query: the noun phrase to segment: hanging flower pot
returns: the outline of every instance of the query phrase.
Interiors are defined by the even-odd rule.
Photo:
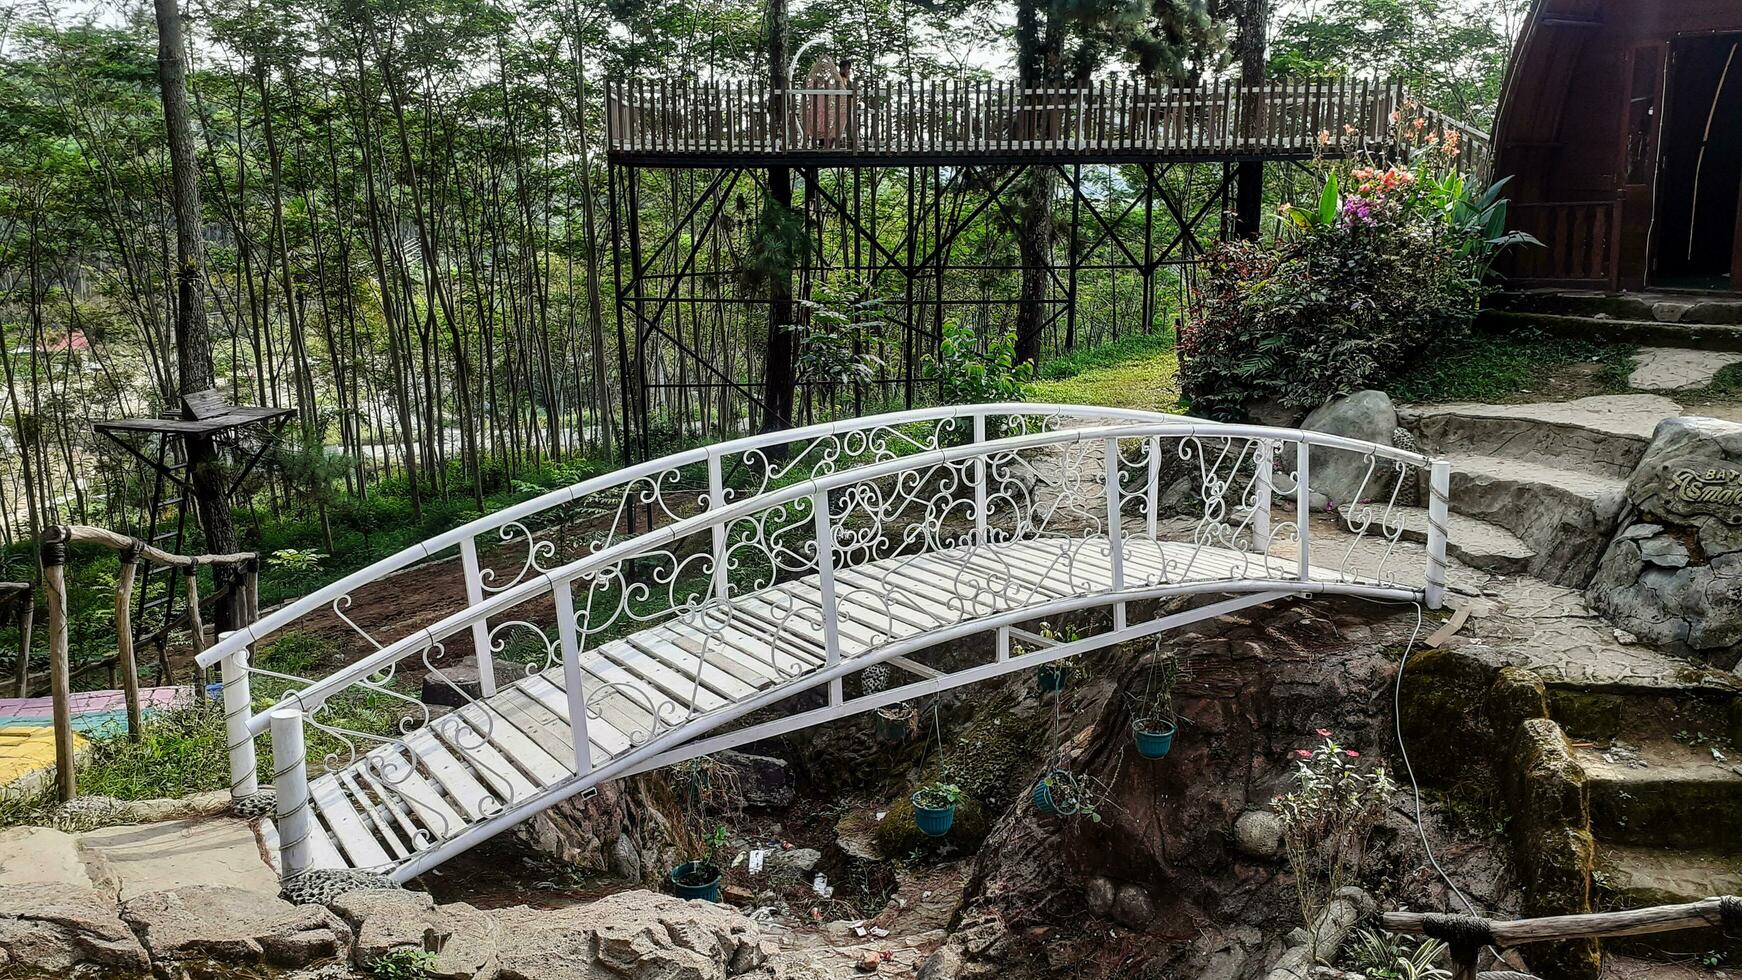
[[[675,895],[686,900],[701,900],[716,902],[720,900],[721,869],[710,861],[698,860],[684,863],[671,870],[668,877]]]
[[[873,726],[875,735],[879,742],[890,745],[904,744],[912,740],[918,731],[918,710],[910,706],[895,706],[879,709],[873,713]]]
[[[1068,665],[1057,663],[1044,665],[1037,669],[1036,679],[1040,691],[1047,693],[1055,693],[1063,690],[1069,680],[1070,670]]]
[[[960,798],[960,789],[956,785],[934,782],[922,787],[911,796],[910,800],[913,806],[915,823],[920,831],[930,837],[941,837],[948,833],[952,826],[957,804]]]
[[[1070,816],[1076,814],[1081,809],[1081,797],[1075,777],[1065,770],[1055,769],[1043,776],[1035,785],[1032,792],[1032,798],[1037,811],[1047,815]]]
[[[1163,758],[1169,753],[1177,728],[1176,722],[1166,718],[1139,718],[1133,721],[1133,733],[1138,753],[1142,758],[1154,760]]]

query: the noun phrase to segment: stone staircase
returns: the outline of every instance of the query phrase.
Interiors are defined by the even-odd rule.
[[[1575,588],[1585,586],[1616,526],[1628,478],[1644,452],[1657,420],[1681,412],[1675,401],[1656,395],[1595,396],[1570,402],[1517,405],[1457,404],[1406,407],[1400,410],[1400,422],[1413,433],[1422,450],[1449,459],[1452,465],[1451,506],[1454,516],[1450,552],[1469,567],[1498,574],[1523,574]],[[1405,527],[1425,527],[1425,517],[1411,512],[1404,517]]]
[[[1552,719],[1564,730],[1583,773],[1596,852],[1593,902],[1603,910],[1685,902],[1722,894],[1742,894],[1742,678],[1731,672],[1703,667],[1636,642],[1590,610],[1582,593],[1621,516],[1627,483],[1661,419],[1681,414],[1680,405],[1661,395],[1635,394],[1526,405],[1449,404],[1401,408],[1400,419],[1423,450],[1453,461],[1451,554],[1470,568],[1516,579],[1481,582],[1478,589],[1513,610],[1510,627],[1479,626],[1508,662],[1528,667],[1543,680]],[[1742,962],[1742,942],[1706,929],[1604,943],[1606,950],[1656,957],[1692,958],[1717,950],[1731,963]]]
[[[1742,299],[1696,293],[1657,293],[1653,292],[1610,294],[1598,292],[1530,290],[1498,294],[1490,299],[1480,321],[1484,327],[1501,333],[1529,327],[1557,336],[1659,347],[1742,352]]]

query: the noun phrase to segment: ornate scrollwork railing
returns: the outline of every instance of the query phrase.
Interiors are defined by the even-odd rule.
[[[701,447],[563,489],[438,537],[302,600],[217,644],[203,660],[225,665],[227,689],[248,697],[249,649],[324,607],[343,614],[357,588],[439,552],[456,549],[467,601],[406,636],[384,640],[342,615],[369,643],[359,659],[315,680],[275,675],[287,689],[270,713],[234,712],[232,769],[253,773],[253,736],[297,722],[296,758],[277,763],[281,814],[297,822],[333,783],[308,784],[308,755],[358,799],[374,828],[346,860],[408,876],[543,806],[808,689],[826,690],[829,709],[850,714],[843,678],[946,638],[999,630],[999,665],[1008,660],[1007,632],[1021,622],[1097,605],[1113,609],[1110,643],[1129,633],[1128,603],[1177,594],[1341,593],[1438,602],[1445,582],[1445,465],[1414,453],[1324,434],[1095,408],[991,405],[902,413]],[[299,823],[284,833],[287,872],[310,867],[320,838]],[[1400,547],[1416,496],[1426,499],[1426,558]],[[439,712],[393,688],[411,675],[456,709]],[[367,731],[337,707],[362,697],[390,721]],[[499,688],[525,704],[512,731],[503,730]],[[529,731],[538,744],[537,766],[508,758]],[[1334,476],[1336,496],[1313,490],[1313,462]],[[518,668],[497,661],[514,649]]]

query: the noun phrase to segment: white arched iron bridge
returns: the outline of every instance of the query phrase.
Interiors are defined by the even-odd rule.
[[[900,412],[750,437],[680,452],[557,490],[406,549],[224,637],[198,659],[221,667],[234,797],[257,794],[255,740],[270,732],[281,870],[288,880],[314,869],[370,869],[402,882],[598,783],[1005,674],[1289,596],[1335,594],[1440,605],[1445,585],[1449,465],[1412,452],[1311,431],[1216,423],[1170,415],[1080,406],[995,404]],[[429,626],[400,637],[379,638],[351,607],[352,593],[413,565],[453,555],[464,601],[430,597]],[[322,678],[297,677],[250,663],[274,638],[331,614],[366,641],[366,655]],[[1049,643],[1025,627],[1046,618],[1086,612],[1107,626],[1075,642]],[[1312,494],[1312,468],[1341,457],[1363,486],[1343,503]],[[361,731],[344,708],[360,700],[393,708],[383,731]],[[396,687],[409,679],[440,687],[455,709],[433,708]],[[251,689],[279,694],[270,710],[254,711]],[[1426,550],[1403,545],[1407,531],[1426,541]]]

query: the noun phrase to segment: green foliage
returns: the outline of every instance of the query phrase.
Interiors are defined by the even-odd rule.
[[[393,949],[378,958],[367,968],[374,980],[430,980],[440,961],[436,955],[425,950],[409,947]]]
[[[1418,162],[1413,169],[1354,166],[1333,173],[1311,206],[1282,205],[1282,233],[1269,241],[1225,243],[1214,250],[1180,346],[1182,390],[1196,412],[1216,418],[1240,418],[1251,403],[1267,399],[1306,409],[1361,388],[1381,386],[1431,348],[1466,336],[1487,290],[1484,280],[1496,252],[1529,239],[1504,232],[1505,206],[1497,185],[1479,190],[1461,177],[1443,155]]]
[[[784,203],[770,199],[759,212],[746,255],[743,260],[740,276],[746,291],[762,291],[772,281],[788,275],[808,257],[811,244],[803,215]]]
[[[968,404],[1021,400],[1024,384],[1033,377],[1033,365],[1025,363],[1017,364],[1015,356],[1015,338],[1013,333],[1001,334],[987,342],[985,351],[981,353],[979,331],[952,318],[944,321],[938,356],[928,357],[924,365],[926,377],[939,385],[941,401],[945,404]]]
[[[822,386],[827,394],[837,387],[872,381],[884,362],[873,352],[890,325],[884,310],[885,300],[875,292],[870,282],[859,276],[839,274],[826,277],[815,286],[811,298],[799,301],[810,313],[808,325],[792,324],[787,328],[799,334],[798,354],[795,366],[798,383]]]
[[[1712,380],[1706,388],[1706,393],[1719,396],[1731,396],[1742,394],[1742,362],[1727,365],[1717,371]]]
[[[948,832],[942,837],[932,838],[920,831],[915,820],[913,801],[905,796],[891,803],[882,820],[877,823],[873,837],[881,854],[895,859],[915,855],[941,853],[971,853],[985,838],[990,828],[990,823],[985,807],[971,796],[964,795],[958,800],[953,822]]]
[[[915,805],[928,809],[945,809],[958,805],[963,795],[961,788],[953,783],[934,780],[919,787],[912,795]]]
[[[1448,980],[1451,972],[1438,965],[1445,955],[1447,946],[1439,940],[1424,938],[1418,942],[1397,934],[1361,927],[1345,953],[1352,970],[1372,980]]]
[[[1538,397],[1544,379],[1569,364],[1590,363],[1601,365],[1595,379],[1601,390],[1625,391],[1635,349],[1630,346],[1560,338],[1534,332],[1513,332],[1504,334],[1478,333],[1441,346],[1397,375],[1386,388],[1397,400],[1419,402],[1468,401],[1505,402]]]
[[[276,550],[267,556],[266,563],[268,567],[284,569],[295,572],[310,572],[319,571],[324,560],[331,556],[309,549],[284,548]]]
[[[1387,808],[1396,788],[1383,768],[1368,769],[1359,762],[1360,754],[1337,743],[1329,730],[1318,729],[1319,744],[1313,749],[1297,749],[1296,788],[1273,799],[1272,806],[1282,827],[1284,846],[1294,873],[1297,896],[1304,925],[1312,929],[1331,898],[1359,872],[1369,836]]]
[[[91,738],[87,753],[79,763],[77,776],[81,793],[133,800],[175,797],[228,787],[227,741],[222,708],[216,702],[200,701],[151,713],[144,722],[140,741],[134,742],[121,730]]]

